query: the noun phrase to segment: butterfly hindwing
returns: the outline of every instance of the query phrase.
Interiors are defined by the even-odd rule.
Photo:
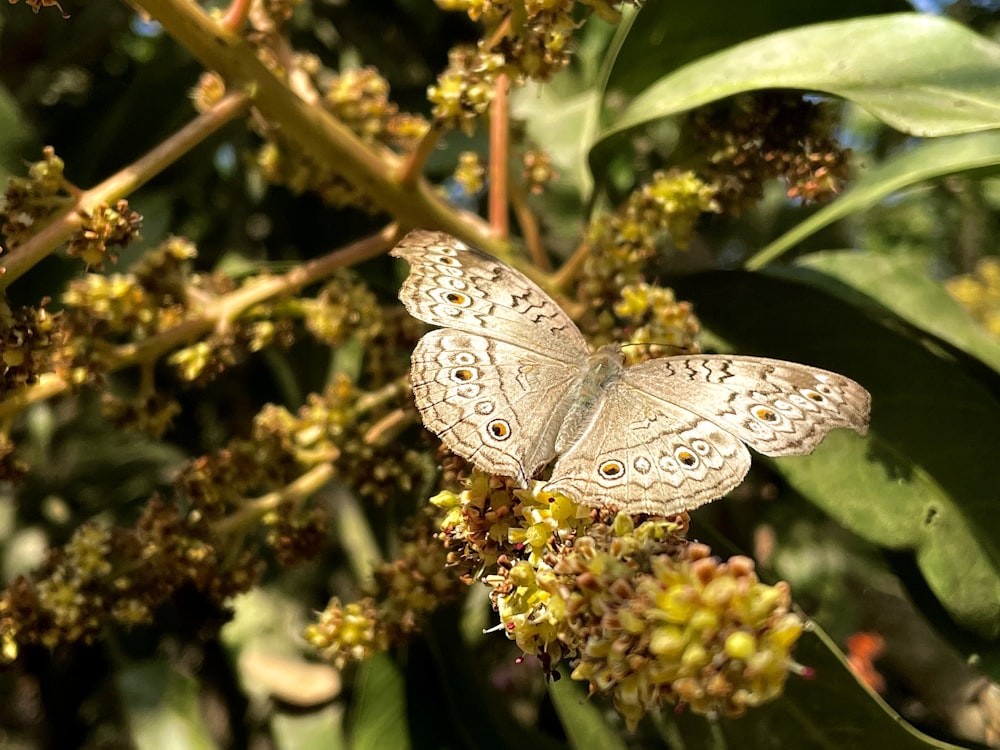
[[[414,350],[411,367],[411,383],[416,403],[426,427],[438,435],[451,450],[489,472],[515,477],[524,485],[534,472],[554,457],[556,437],[569,407],[566,396],[572,389],[579,369],[498,340],[451,329],[439,329],[425,335]]]
[[[557,491],[589,504],[627,512],[666,515],[692,509],[727,493],[742,481],[750,467],[750,455],[744,444],[720,426],[682,407],[655,399],[622,381],[606,390],[587,428],[556,462],[546,490]]]

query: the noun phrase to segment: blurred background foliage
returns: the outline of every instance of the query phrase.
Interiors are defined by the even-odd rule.
[[[7,587],[1,612],[0,743],[8,747],[735,747],[1000,747],[1000,466],[1000,260],[995,239],[1000,212],[1000,54],[997,3],[870,0],[614,4],[390,0],[253,4],[241,48],[187,23],[188,2],[65,3],[6,3],[0,14],[0,177],[14,179],[4,206],[4,286],[0,572]],[[699,325],[701,347],[804,361],[851,375],[874,394],[871,436],[832,435],[813,456],[761,462],[732,497],[698,510],[687,533],[723,557],[751,555],[763,582],[789,581],[795,606],[815,623],[794,654],[815,676],[790,676],[784,696],[739,718],[651,710],[632,732],[610,702],[567,677],[555,682],[497,631],[485,586],[462,589],[447,570],[426,499],[464,472],[420,429],[401,379],[420,329],[394,299],[404,269],[383,254],[398,236],[390,221],[444,229],[511,259],[503,223],[595,343],[647,329],[647,341],[684,346]],[[108,243],[66,236],[34,251],[39,227],[164,142],[220,101],[206,68],[230,82],[263,80],[252,59],[296,87],[292,69],[317,81],[325,109],[358,134],[373,160],[353,163],[358,145],[337,135],[302,143],[310,122],[259,84],[251,114],[241,104],[184,148],[97,212]],[[694,310],[670,302],[671,328],[611,312],[623,285],[660,282]],[[517,81],[500,137],[482,117],[502,65]],[[92,596],[69,580],[84,561],[125,588]],[[270,280],[276,288],[227,314],[220,301]],[[409,162],[430,187],[396,191],[393,182]],[[486,202],[498,164],[511,184],[498,209]],[[490,38],[500,60],[452,52]],[[205,4],[223,25],[246,7]],[[195,318],[199,324],[169,341],[162,334]],[[360,240],[358,255],[336,254]]]

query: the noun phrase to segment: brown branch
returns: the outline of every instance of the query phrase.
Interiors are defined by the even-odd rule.
[[[84,216],[102,204],[111,205],[133,192],[244,111],[248,101],[246,95],[238,92],[228,95],[138,160],[93,188],[79,193],[74,204],[60,214],[30,239],[15,249],[4,262],[3,273],[0,277],[0,292],[67,241],[79,230]]]
[[[584,242],[576,249],[571,257],[555,272],[551,278],[551,285],[553,289],[562,290],[566,288],[572,280],[576,277],[591,251],[590,246]]]
[[[254,499],[250,499],[237,511],[231,515],[221,519],[213,524],[213,529],[217,534],[224,536],[254,527],[264,515],[289,501],[299,503],[316,493],[334,477],[335,471],[331,462],[336,459],[335,455],[330,461],[316,465],[284,487]]]
[[[547,254],[542,244],[541,233],[536,219],[528,203],[526,196],[520,186],[511,182],[508,193],[511,207],[516,218],[529,253],[535,265],[546,272],[551,272],[552,268]]]
[[[435,121],[413,151],[404,159],[397,178],[401,187],[408,189],[414,189],[418,184],[422,170],[443,135],[443,127],[440,122]]]
[[[222,26],[235,32],[241,32],[247,20],[251,8],[252,0],[233,0],[220,20]]]
[[[398,218],[402,225],[438,228],[487,249],[497,250],[502,243],[491,235],[486,224],[473,215],[458,211],[443,200],[426,180],[420,178],[411,188],[398,180],[401,159],[383,151],[377,153],[330,113],[299,98],[257,58],[255,51],[245,40],[215,22],[195,3],[185,0],[130,0],[131,4],[157,20],[167,32],[208,68],[217,72],[232,86],[239,82],[251,93],[253,103],[266,118],[279,124],[284,136],[308,150],[312,158],[329,166],[368,196],[385,211]]]

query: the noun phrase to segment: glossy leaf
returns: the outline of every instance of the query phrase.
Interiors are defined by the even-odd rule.
[[[962,351],[981,360],[1000,373],[1000,340],[988,333],[944,288],[940,282],[930,278],[922,261],[906,256],[877,255],[852,251],[829,251],[809,254],[797,260],[795,267],[775,269],[776,274],[793,276],[799,275],[799,269],[805,269],[809,279],[817,283],[832,282],[825,287],[833,293],[843,286],[867,296],[912,325],[935,336]]]
[[[806,3],[795,0],[775,0],[765,3],[734,3],[729,0],[704,0],[697,3],[645,3],[633,19],[627,37],[615,59],[608,86],[609,90],[624,92],[630,96],[639,94],[659,78],[690,62],[748,40],[791,28],[857,17],[909,11],[913,6],[903,0],[816,0]]]
[[[624,131],[742,92],[765,89],[792,89],[826,93],[853,101],[884,122],[900,131],[921,136],[944,136],[1000,127],[1000,97],[994,84],[1000,73],[1000,46],[952,21],[924,14],[893,14],[884,16],[812,25],[768,35],[727,49],[695,61],[663,76],[636,96],[622,115],[602,134],[589,158],[595,173],[601,174]]]
[[[735,351],[805,362],[844,373],[868,387],[873,397],[871,432],[866,442],[843,430],[832,433],[812,455],[774,460],[773,466],[794,487],[846,527],[870,541],[889,548],[912,550],[930,588],[959,623],[986,638],[1000,635],[1000,527],[1000,467],[994,454],[1000,442],[1000,409],[992,383],[984,383],[950,358],[942,357],[905,333],[905,327],[889,313],[871,315],[825,293],[820,287],[759,274],[712,272],[684,279],[675,286],[680,296],[692,301],[702,322]]]
[[[350,721],[350,747],[354,750],[379,750],[392,747],[406,750],[412,746],[406,714],[403,677],[389,654],[380,652],[363,662],[359,669],[356,685],[357,695],[353,703]]]
[[[562,679],[548,683],[548,692],[568,738],[571,750],[585,750],[598,747],[604,750],[625,750],[628,746],[621,736],[619,729],[611,725],[604,717],[602,709],[607,703],[600,699],[590,700],[583,683],[575,681],[564,675]]]
[[[342,734],[343,708],[335,704],[319,709],[302,713],[278,713],[271,719],[271,728],[276,750],[343,750],[347,747]]]

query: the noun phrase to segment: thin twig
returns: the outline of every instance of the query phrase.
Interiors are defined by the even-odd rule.
[[[294,292],[307,285],[323,279],[336,270],[376,256],[398,241],[400,233],[398,226],[394,224],[373,235],[295,268],[285,274],[254,283],[217,299],[203,310],[201,315],[186,320],[139,343],[123,345],[115,349],[108,364],[109,372],[153,361],[170,351],[198,338],[224,322],[231,320],[249,308],[271,298]],[[51,373],[42,374],[38,382],[9,394],[0,404],[0,422],[16,414],[31,404],[60,395],[86,378],[86,368],[74,369],[66,379]]]
[[[319,490],[333,478],[335,473],[332,463],[335,457],[329,461],[313,467],[281,489],[247,501],[238,511],[214,523],[213,529],[218,535],[226,536],[234,532],[254,526],[265,514],[279,507],[286,502],[301,502]]]

